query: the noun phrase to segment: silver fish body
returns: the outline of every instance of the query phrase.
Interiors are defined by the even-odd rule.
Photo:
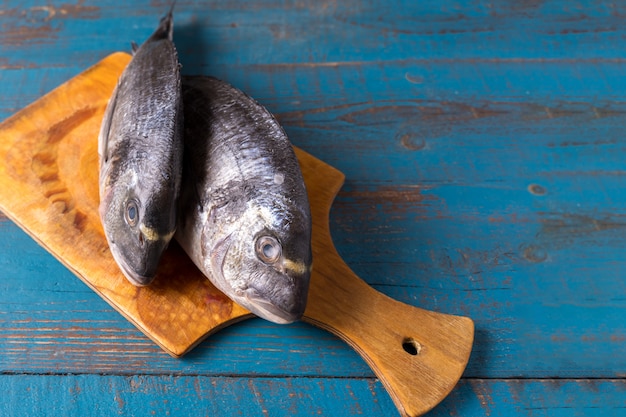
[[[306,306],[312,261],[311,246],[311,216],[307,192],[296,156],[286,134],[272,115],[262,106],[242,92],[226,83],[210,77],[183,77],[183,97],[185,113],[185,154],[178,226],[176,239],[200,270],[226,295],[258,316],[277,323],[289,323],[301,318]]]
[[[99,158],[100,216],[110,249],[121,270],[131,283],[139,286],[148,285],[154,279],[160,258],[175,232],[177,203],[182,175],[182,116],[181,79],[177,54],[172,39],[173,24],[171,10],[161,21],[156,31],[136,50],[129,64],[120,77],[105,112],[99,137]]]

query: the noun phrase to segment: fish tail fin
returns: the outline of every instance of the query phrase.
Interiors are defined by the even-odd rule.
[[[168,13],[168,16],[171,16],[173,13],[173,11],[175,7],[177,0],[173,0]]]
[[[168,12],[160,21],[159,27],[156,30],[152,36],[153,39],[161,39],[166,38],[173,41],[173,11],[176,4],[176,0],[174,0],[172,3]]]

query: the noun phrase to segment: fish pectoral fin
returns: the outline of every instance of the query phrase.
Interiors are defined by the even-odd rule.
[[[113,115],[117,102],[117,98],[119,86],[119,80],[107,105],[101,126],[98,142],[98,153],[102,161],[108,162],[109,158],[108,151],[108,145],[111,126]]]

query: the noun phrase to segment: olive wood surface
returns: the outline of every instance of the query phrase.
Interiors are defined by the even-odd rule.
[[[177,357],[183,355],[209,335],[223,327],[251,316],[249,312],[222,294],[196,268],[176,243],[172,244],[163,257],[156,280],[150,287],[136,287],[128,283],[118,268],[108,248],[98,214],[98,174],[97,135],[106,103],[120,74],[131,58],[127,53],[114,53],[4,121],[0,127],[0,209],[17,224],[112,306],[169,354]],[[342,173],[300,149],[296,149],[308,190],[313,218],[313,248],[314,262],[308,306],[304,320],[338,335],[362,356],[381,380],[402,415],[411,416],[423,414],[440,402],[452,389],[465,369],[473,344],[474,324],[469,318],[432,312],[398,302],[373,289],[353,273],[335,250],[329,230],[329,209],[345,178]]]

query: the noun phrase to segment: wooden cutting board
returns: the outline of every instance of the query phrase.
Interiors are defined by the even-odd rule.
[[[98,175],[97,134],[106,103],[120,74],[131,58],[127,53],[115,53],[59,87],[0,124],[0,209],[10,218],[111,305],[168,353],[177,357],[184,354],[209,335],[223,327],[251,316],[247,310],[235,304],[214,287],[194,266],[177,244],[172,244],[162,260],[157,278],[150,287],[137,288],[128,283],[117,267],[108,248],[98,216]],[[329,231],[329,213],[331,205],[344,180],[342,173],[301,150],[296,149],[308,189],[313,219],[313,246],[314,262],[308,306],[304,320],[337,335],[352,346],[367,362],[383,383],[402,415],[411,416],[423,414],[440,402],[452,389],[465,369],[473,343],[474,325],[469,318],[431,312],[395,301],[374,290],[352,272],[335,250]]]

